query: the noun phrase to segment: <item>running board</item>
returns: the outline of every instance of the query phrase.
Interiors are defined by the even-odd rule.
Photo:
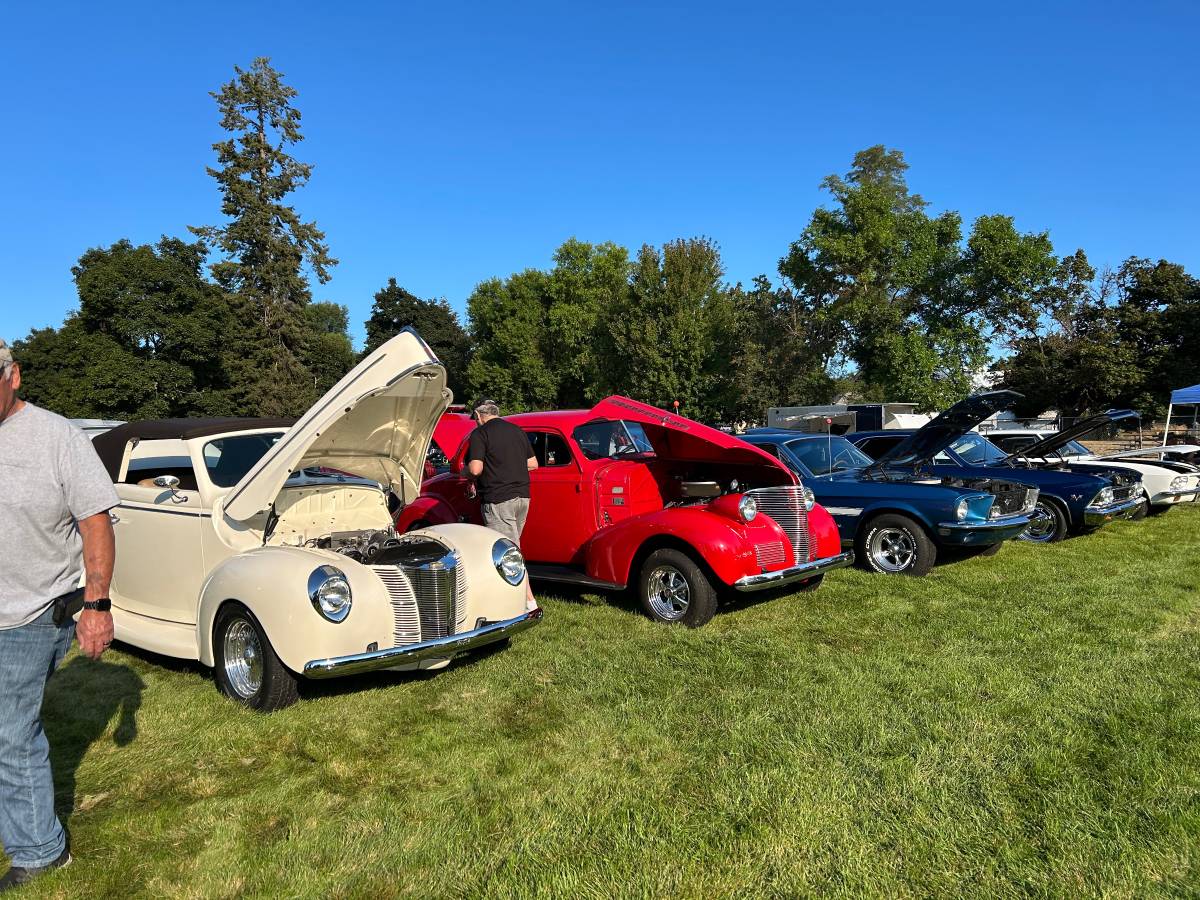
[[[602,590],[623,590],[625,585],[605,581],[593,578],[575,569],[564,566],[555,565],[529,564],[527,568],[530,578],[536,580],[547,581]]]

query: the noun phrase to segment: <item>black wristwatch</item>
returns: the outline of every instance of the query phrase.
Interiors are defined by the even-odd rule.
[[[108,597],[95,600],[84,601],[83,605],[83,609],[103,612],[107,612],[111,610],[111,601]]]

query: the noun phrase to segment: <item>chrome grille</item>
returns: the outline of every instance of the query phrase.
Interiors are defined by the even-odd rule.
[[[746,493],[757,501],[759,512],[768,516],[780,526],[792,547],[796,563],[808,562],[810,558],[808,519],[802,487],[795,485],[753,489]]]
[[[392,605],[394,624],[394,646],[403,646],[419,642],[421,638],[421,626],[416,599],[409,581],[398,567],[393,565],[378,565],[371,567],[386,587]]]
[[[786,559],[783,545],[780,541],[759,542],[755,546],[756,564],[763,569],[782,566]]]
[[[455,633],[460,596],[459,579],[460,566],[457,554],[450,553],[441,559],[413,567],[403,567],[403,572],[411,583],[420,619],[422,640],[426,641]]]

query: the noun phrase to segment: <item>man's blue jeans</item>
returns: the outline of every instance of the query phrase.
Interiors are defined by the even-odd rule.
[[[68,651],[74,634],[73,622],[61,628],[54,626],[51,607],[33,622],[16,628],[0,630],[0,838],[13,866],[28,868],[44,866],[58,858],[66,847],[66,834],[55,814],[53,781],[49,759],[49,744],[41,723],[41,710],[46,682]]]

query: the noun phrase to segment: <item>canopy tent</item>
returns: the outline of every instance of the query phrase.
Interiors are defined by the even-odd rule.
[[[1169,404],[1163,440],[1163,446],[1167,444],[1172,413],[1174,405],[1200,405],[1200,384],[1182,388],[1172,391]]]

